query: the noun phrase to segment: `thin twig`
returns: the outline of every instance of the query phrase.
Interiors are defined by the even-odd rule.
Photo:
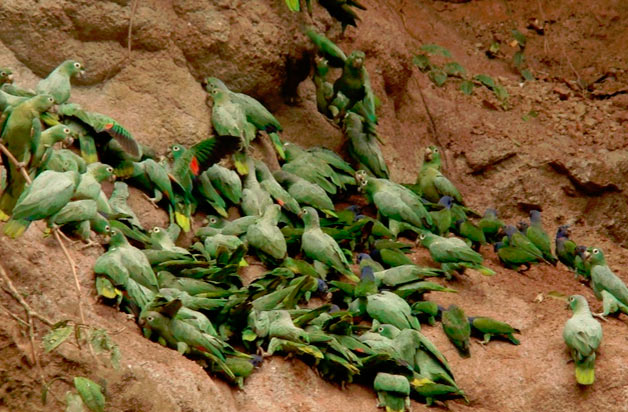
[[[39,319],[43,323],[51,327],[54,323],[46,317],[40,314],[32,309],[17,290],[8,276],[6,271],[0,263],[0,276],[6,285],[8,290],[7,291],[25,310],[26,313],[30,316]]]
[[[21,324],[23,326],[27,327],[29,326],[27,322],[23,320],[18,316],[13,313],[3,305],[1,303],[0,305],[0,309],[1,309],[7,314],[11,317],[17,322]]]
[[[41,382],[44,383],[45,381],[42,368],[41,367],[35,344],[35,328],[32,314],[33,312],[29,305],[25,302],[21,295],[16,290],[2,265],[0,265],[0,274],[9,289],[9,293],[22,305],[26,314],[26,322],[27,326],[32,358],[38,372]]]
[[[29,184],[33,183],[25,168],[13,155],[4,145],[0,143],[0,150],[6,155],[10,162],[14,164],[14,166],[18,168],[22,174],[25,180],[28,184]]]
[[[127,45],[128,47],[128,57],[129,61],[131,59],[132,41],[132,35],[133,23],[134,19],[137,9],[139,1],[140,0],[133,0],[131,8],[131,14],[129,22],[128,35]]]

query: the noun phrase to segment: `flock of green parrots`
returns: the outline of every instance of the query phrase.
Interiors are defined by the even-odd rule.
[[[353,166],[334,152],[323,147],[305,148],[281,140],[281,124],[260,102],[247,95],[231,91],[219,79],[208,77],[203,84],[212,100],[212,123],[215,136],[188,148],[173,144],[169,156],[159,159],[151,149],[135,141],[130,132],[112,118],[69,102],[72,77],[82,74],[82,64],[66,60],[32,90],[14,85],[10,69],[0,69],[0,138],[15,160],[2,153],[4,168],[0,206],[6,236],[19,237],[35,220],[46,220],[47,226],[92,243],[96,233],[108,239],[107,251],[95,261],[96,288],[101,298],[134,315],[145,336],[200,362],[206,369],[240,385],[267,356],[279,353],[297,356],[317,369],[321,376],[341,384],[360,382],[374,386],[380,406],[389,411],[406,411],[410,397],[428,403],[467,396],[457,384],[447,359],[421,331],[421,322],[434,325],[437,321],[462,356],[470,356],[470,335],[475,334],[484,345],[496,336],[517,345],[518,330],[504,322],[481,316],[468,317],[459,306],[442,307],[423,297],[430,292],[453,293],[457,290],[427,279],[441,276],[447,281],[471,268],[488,277],[496,272],[483,265],[482,246],[492,244],[502,264],[513,270],[543,262],[555,265],[559,261],[590,281],[596,296],[603,301],[604,315],[628,311],[628,288],[607,266],[601,249],[577,246],[569,237],[569,228],[561,225],[555,237],[555,256],[537,210],[516,227],[505,225],[491,208],[481,217],[466,206],[459,191],[442,172],[439,148],[425,148],[423,164],[415,184],[399,184],[390,180],[376,130],[378,102],[370,86],[362,52],[354,51],[348,57],[326,37],[310,29],[306,32],[320,53],[313,72],[318,110],[344,130]],[[565,324],[564,337],[575,362],[577,383],[593,384],[595,354],[602,337],[601,325],[593,318],[585,298],[577,295],[568,298],[574,314]],[[146,229],[127,202],[130,184],[144,191],[152,203],[169,211],[170,227]],[[273,172],[265,163],[250,156],[250,141],[263,134],[270,138],[282,166]],[[196,242],[186,248],[175,245],[181,231],[192,231],[192,218],[198,208],[207,214],[206,225],[196,231]],[[245,256],[255,256],[270,270],[246,285],[238,272],[250,263]],[[401,234],[427,249],[436,266],[419,267],[407,255],[416,244],[397,239]],[[235,171],[218,163],[232,154]],[[228,208],[238,208],[241,217],[228,221]],[[109,197],[101,182],[116,179]],[[341,73],[333,82],[327,81],[332,67]],[[24,172],[33,180],[28,185]]]

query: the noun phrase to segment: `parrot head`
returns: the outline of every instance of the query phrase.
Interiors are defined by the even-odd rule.
[[[497,218],[498,214],[496,209],[492,208],[487,208],[484,214],[484,217],[490,217]]]
[[[206,90],[207,92],[211,93],[213,89],[227,90],[229,90],[228,89],[224,83],[219,79],[214,77],[206,77],[202,82],[202,84]]]
[[[556,234],[556,238],[569,238],[570,234],[570,225],[563,225],[559,227]]]
[[[588,308],[588,303],[585,297],[584,297],[580,295],[571,295],[567,300],[568,304],[567,306],[573,310],[571,311],[577,312],[582,308]]]
[[[30,101],[32,102],[33,106],[37,111],[42,112],[49,110],[55,103],[54,99],[51,95],[45,94],[42,94],[32,97]]]
[[[373,268],[369,266],[366,266],[362,268],[360,275],[361,280],[368,281],[374,281],[375,279]]]
[[[524,234],[529,227],[530,226],[528,222],[522,220],[517,223],[517,229]]]
[[[531,210],[530,213],[530,221],[535,224],[540,223],[541,223],[541,212],[538,210]]]
[[[2,68],[1,70],[0,68],[0,85],[6,83],[13,83],[13,75],[11,70],[9,69]]]
[[[604,255],[602,249],[598,248],[589,247],[583,254],[583,258],[591,263],[591,265],[604,265],[606,264]]]
[[[453,198],[449,196],[444,196],[439,200],[438,204],[442,206],[447,209],[451,209],[451,208],[453,204]]]
[[[355,69],[359,69],[363,66],[365,58],[365,53],[359,50],[355,50],[348,56],[347,61],[351,67]]]
[[[308,226],[312,224],[318,225],[319,223],[319,219],[316,210],[310,207],[306,207],[301,210],[301,212],[297,215],[302,219],[306,226]]]
[[[436,146],[430,145],[425,149],[424,156],[424,160],[427,162],[431,162],[435,160],[440,162],[440,151]]]
[[[357,261],[358,265],[363,259],[371,259],[371,256],[369,254],[365,253],[359,253],[357,256]]]

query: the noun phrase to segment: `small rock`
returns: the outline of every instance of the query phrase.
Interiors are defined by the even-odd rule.
[[[556,94],[557,94],[561,101],[562,100],[567,100],[570,95],[570,92],[566,87],[562,86],[557,86],[552,89],[552,91]]]
[[[468,165],[471,169],[473,173],[481,173],[486,170],[507,159],[516,155],[516,147],[511,141],[502,139],[490,139],[490,138],[483,141],[481,145],[476,146],[471,150],[464,153]]]

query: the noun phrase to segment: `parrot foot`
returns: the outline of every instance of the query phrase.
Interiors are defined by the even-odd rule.
[[[593,316],[597,317],[606,322],[609,320],[605,317],[609,314],[601,313],[592,313]]]
[[[79,247],[78,250],[84,250],[90,248],[90,247],[101,246],[101,244],[91,239],[88,239],[87,242]]]
[[[257,350],[257,354],[261,356],[263,358],[268,358],[272,356],[272,355],[267,352],[260,346]]]
[[[151,198],[151,197],[144,193],[142,193],[143,197],[147,200],[157,209],[159,209],[159,206],[158,206],[155,198]]]

